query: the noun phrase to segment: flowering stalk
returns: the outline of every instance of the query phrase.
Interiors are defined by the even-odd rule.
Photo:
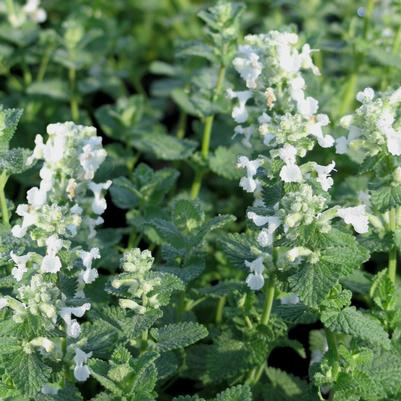
[[[201,152],[201,156],[204,161],[208,160],[209,153],[210,143],[212,131],[215,115],[213,114],[205,118],[204,127],[202,137]],[[212,102],[215,102],[220,95],[222,90],[226,68],[222,63],[219,69],[216,85],[216,89],[212,98]],[[191,192],[191,196],[194,200],[198,195],[201,188],[203,177],[205,172],[202,170],[197,171],[192,185]]]
[[[400,120],[399,115],[401,100],[401,88],[393,92],[386,92],[381,95],[377,96],[372,88],[367,88],[357,94],[356,99],[362,104],[354,113],[343,117],[340,122],[343,127],[348,130],[348,135],[337,139],[336,151],[340,154],[347,154],[355,161],[363,165],[368,158],[371,163],[363,167],[365,171],[369,172],[372,178],[372,187],[367,193],[363,194],[364,200],[370,214],[374,235],[382,236],[386,233],[394,235],[397,229],[397,209],[399,205],[399,196],[401,177],[401,168],[397,157],[401,155],[401,137],[399,133]],[[392,282],[395,283],[397,260],[397,249],[394,243],[389,248],[388,274]]]
[[[255,201],[246,214],[252,226],[256,228],[256,242],[259,248],[250,250],[255,254],[255,260],[245,260],[245,266],[250,270],[245,283],[255,292],[264,288],[265,294],[260,321],[262,325],[268,325],[279,278],[278,273],[303,271],[316,270],[327,251],[310,237],[309,231],[323,237],[333,231],[331,223],[334,218],[342,218],[346,224],[351,224],[357,232],[364,233],[368,231],[368,220],[364,205],[345,208],[335,206],[328,208],[329,197],[328,192],[334,183],[331,174],[336,166],[334,161],[325,166],[312,161],[302,161],[316,144],[323,148],[331,148],[335,142],[332,136],[324,133],[323,128],[329,124],[328,115],[318,113],[318,101],[305,93],[306,84],[301,71],[310,70],[316,75],[321,74],[311,58],[313,50],[306,43],[299,51],[297,34],[273,31],[263,35],[247,35],[244,44],[239,47],[237,55],[233,62],[235,68],[245,82],[246,89],[238,91],[228,90],[228,96],[238,102],[233,108],[232,117],[238,124],[234,132],[241,137],[244,146],[257,149],[257,156],[253,159],[243,156],[238,157],[238,167],[245,170],[246,174],[240,181],[240,185],[246,192],[253,193]],[[318,308],[318,302],[313,294],[314,288],[299,287],[298,278],[292,281],[295,303],[300,300],[314,308]],[[265,362],[250,372],[248,382],[255,384],[260,380],[266,366]],[[269,266],[268,278],[265,284],[265,264]]]
[[[61,360],[68,370],[72,358],[75,363],[74,376],[77,381],[84,381],[90,376],[87,362],[91,355],[81,350],[78,344],[81,329],[77,318],[82,318],[92,305],[85,299],[84,286],[93,282],[98,276],[97,270],[92,267],[94,260],[101,258],[98,247],[86,248],[96,243],[96,234],[95,227],[103,222],[101,215],[107,207],[103,192],[111,185],[110,181],[99,184],[93,181],[96,171],[105,158],[106,153],[94,128],[81,126],[68,122],[63,124],[52,124],[47,127],[48,140],[45,144],[41,135],[37,135],[35,141],[35,149],[26,162],[30,165],[38,160],[44,161],[40,171],[41,183],[27,192],[27,204],[20,204],[17,209],[17,214],[21,217],[21,221],[12,227],[11,233],[16,239],[21,239],[21,243],[28,252],[23,254],[17,254],[12,251],[10,257],[14,264],[11,274],[15,280],[15,289],[13,294],[2,298],[2,307],[8,306],[13,312],[13,319],[18,325],[31,318],[39,319],[51,337],[40,341],[59,346],[42,345],[46,348],[46,357],[55,360]],[[61,283],[72,279],[75,283],[73,291]],[[30,343],[37,346],[40,340],[34,339]],[[64,331],[65,336],[60,336],[60,330]]]

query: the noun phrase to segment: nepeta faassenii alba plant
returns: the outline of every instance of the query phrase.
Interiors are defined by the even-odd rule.
[[[91,307],[90,300],[85,297],[85,285],[93,282],[98,276],[97,270],[92,266],[94,261],[100,258],[100,252],[96,246],[96,226],[103,223],[102,215],[106,208],[104,193],[112,182],[96,183],[94,177],[97,170],[106,157],[101,138],[97,136],[94,128],[67,123],[50,124],[47,128],[48,139],[45,143],[41,135],[36,135],[34,152],[26,160],[27,165],[43,161],[39,172],[41,180],[39,187],[33,187],[26,193],[27,203],[18,205],[16,212],[20,219],[11,229],[11,234],[15,239],[16,248],[9,253],[13,283],[9,282],[11,292],[1,298],[1,306],[4,311],[1,336],[3,355],[5,351],[10,362],[5,373],[15,385],[15,394],[26,394],[32,397],[39,391],[45,394],[55,394],[69,382],[84,381],[90,376],[87,363],[92,353],[86,353],[80,348],[79,341],[81,330],[79,321]]]

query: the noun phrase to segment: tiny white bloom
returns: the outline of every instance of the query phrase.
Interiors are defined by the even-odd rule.
[[[375,93],[373,89],[369,87],[367,87],[362,91],[358,92],[356,96],[357,101],[362,102],[360,103],[365,103],[370,101],[373,100]]]
[[[247,277],[246,282],[248,286],[251,290],[257,291],[263,288],[264,284],[264,279],[263,275],[255,273],[250,273]]]
[[[94,199],[92,203],[92,211],[96,214],[101,215],[106,210],[107,206],[107,205],[106,201],[102,192],[103,191],[108,189],[112,183],[112,182],[113,181],[109,180],[107,182],[98,184],[93,182],[90,182],[88,187],[92,191],[94,195]]]
[[[300,169],[296,164],[291,164],[283,166],[280,172],[280,177],[283,181],[288,183],[295,182],[302,182],[303,179],[301,170]]]
[[[248,218],[253,221],[253,223],[257,226],[262,226],[266,224],[269,220],[269,217],[256,214],[255,212],[248,212],[247,215]]]
[[[227,91],[228,96],[232,99],[237,98],[239,103],[238,105],[234,107],[232,112],[232,116],[235,121],[240,124],[245,122],[248,118],[249,115],[246,106],[247,101],[252,97],[252,92],[250,91],[240,91],[234,92],[233,90],[229,89]]]
[[[263,273],[264,269],[264,263],[263,265],[264,260],[263,256],[259,256],[251,262],[247,261],[246,259],[245,264],[248,267],[252,273],[261,274]]]
[[[334,170],[335,164],[333,160],[329,165],[325,166],[315,164],[314,167],[318,175],[317,181],[319,182],[321,186],[324,191],[328,191],[332,186],[333,184],[333,180],[330,176],[330,173]]]
[[[351,224],[356,232],[360,233],[364,233],[368,232],[368,217],[366,211],[366,205],[360,205],[358,206],[339,209],[337,212],[337,216],[343,219],[346,224]]]
[[[303,117],[308,118],[312,117],[318,110],[318,106],[319,104],[317,100],[312,97],[308,97],[305,99],[306,98],[298,99],[297,102],[297,107],[298,111]]]

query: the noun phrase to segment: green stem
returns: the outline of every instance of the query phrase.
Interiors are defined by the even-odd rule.
[[[338,362],[339,358],[338,359],[337,341],[334,333],[330,331],[330,330],[326,328],[325,331],[327,342],[329,355],[329,359],[331,363],[332,367],[332,376],[333,376],[335,380],[339,372],[339,366]],[[333,399],[333,391],[330,392],[330,398],[328,399]]]
[[[43,55],[38,71],[36,79],[38,82],[43,81],[43,80],[45,76],[48,64],[49,64],[50,58],[52,51],[52,46],[48,46]]]
[[[9,214],[6,197],[5,194],[5,186],[7,182],[9,177],[3,172],[0,177],[0,204],[2,215],[2,221],[5,226],[8,227],[10,226],[9,219]]]
[[[226,302],[226,297],[224,296],[220,298],[217,304],[216,310],[216,314],[215,319],[216,324],[218,324],[222,322],[223,318],[224,307]]]
[[[368,34],[370,26],[372,14],[373,14],[374,4],[376,0],[368,0],[367,2],[366,11],[364,19],[363,36],[366,40],[368,38]]]
[[[181,109],[179,116],[177,134],[176,132],[176,137],[180,139],[184,138],[185,137],[186,129],[187,116],[185,112],[182,110]]]
[[[78,122],[79,118],[79,112],[78,101],[76,95],[76,70],[73,68],[69,68],[68,73],[69,77],[70,89],[70,102],[71,116],[73,121]]]
[[[388,269],[388,273],[389,277],[394,284],[396,279],[397,259],[397,250],[396,246],[393,246],[389,252]],[[396,209],[392,208],[389,213],[389,227],[391,232],[394,232],[396,229]]]
[[[267,282],[265,286],[265,297],[264,301],[262,314],[260,320],[260,324],[267,325],[269,321],[271,314],[272,307],[274,299],[275,291],[275,282],[274,278],[270,278]],[[267,365],[267,360],[260,365],[256,368],[251,371],[248,377],[247,382],[254,385],[258,383]]]
[[[201,157],[205,162],[208,158],[212,131],[215,115],[211,115],[205,118],[204,127],[202,136],[201,153]],[[223,86],[226,69],[222,63],[220,66],[216,83],[216,87],[212,99],[213,102],[215,102],[220,94]],[[192,185],[191,192],[191,196],[194,200],[198,196],[202,183],[204,172],[202,171],[197,171],[195,175],[194,181]]]
[[[275,291],[275,287],[274,278],[272,278],[267,281],[265,288],[265,297],[262,315],[261,316],[260,323],[263,325],[267,325],[270,318],[273,303]]]

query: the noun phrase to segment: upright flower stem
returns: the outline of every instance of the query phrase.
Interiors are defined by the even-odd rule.
[[[261,325],[267,325],[270,318],[273,303],[275,291],[275,287],[274,278],[272,278],[266,283],[265,290],[265,298],[262,315],[260,321]]]
[[[208,158],[212,131],[214,120],[215,115],[211,115],[206,117],[204,121],[204,126],[202,138],[201,150],[201,154],[202,160],[206,161]],[[221,92],[223,85],[226,69],[224,64],[221,64],[220,66],[216,83],[216,87],[212,99],[213,102],[217,100]],[[198,170],[195,175],[191,190],[191,197],[194,199],[198,197],[202,183],[203,177],[205,173],[203,170]]]
[[[223,318],[224,307],[226,302],[226,297],[224,296],[220,298],[219,298],[216,309],[215,321],[217,325],[218,324],[222,322]]]
[[[2,215],[2,221],[5,226],[8,227],[10,226],[9,221],[9,214],[7,205],[7,201],[5,195],[5,186],[7,182],[9,177],[3,172],[0,177],[0,204]]]
[[[394,284],[396,279],[397,259],[397,250],[396,246],[393,245],[389,252],[388,269],[388,273],[389,277]],[[396,229],[396,209],[392,208],[389,213],[389,226],[391,232],[394,232]]]
[[[270,278],[267,282],[265,286],[265,297],[264,301],[262,314],[260,320],[260,324],[267,325],[270,319],[272,307],[274,299],[275,291],[275,283],[274,278]],[[250,373],[248,378],[248,382],[252,384],[256,384],[260,379],[266,366],[266,361],[257,368],[254,368]]]
[[[68,73],[69,77],[70,89],[70,102],[71,116],[73,121],[78,122],[79,118],[79,112],[78,101],[76,95],[76,70],[73,68],[69,68]]]
[[[332,365],[332,373],[333,377],[337,376],[339,370],[338,359],[337,341],[335,335],[335,334],[328,329],[326,327],[325,331],[328,348],[330,361]],[[333,399],[333,393],[331,390],[330,396],[329,400]]]
[[[357,88],[359,70],[361,65],[363,64],[363,54],[354,49],[354,55],[355,59],[353,69],[347,81],[344,93],[343,100],[339,109],[339,116],[342,116],[348,112],[349,112],[353,104]],[[368,36],[371,24],[371,18],[373,13],[375,2],[377,0],[367,0],[366,8],[366,12],[364,17],[363,32],[363,38],[368,40]]]

